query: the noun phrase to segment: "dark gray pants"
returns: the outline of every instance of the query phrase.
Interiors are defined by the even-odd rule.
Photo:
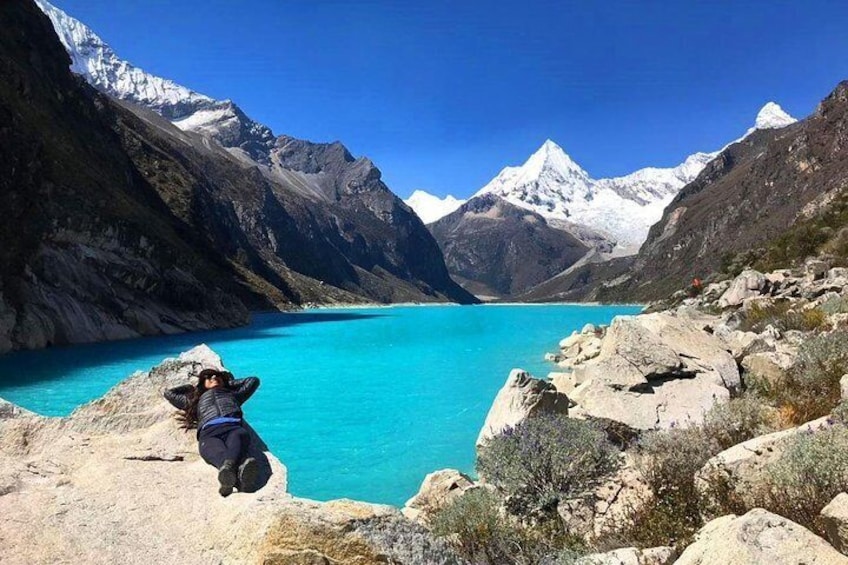
[[[234,461],[238,466],[247,454],[250,442],[250,437],[247,431],[238,423],[229,423],[210,426],[201,430],[198,437],[200,454],[205,461],[216,468],[220,468],[224,461],[229,459]]]

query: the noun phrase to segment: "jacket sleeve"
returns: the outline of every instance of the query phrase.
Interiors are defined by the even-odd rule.
[[[233,392],[237,400],[240,405],[247,401],[259,387],[261,381],[256,377],[248,377],[232,381],[230,388]]]
[[[166,399],[176,408],[184,410],[188,408],[189,402],[189,395],[194,387],[189,384],[165,390],[163,394]]]

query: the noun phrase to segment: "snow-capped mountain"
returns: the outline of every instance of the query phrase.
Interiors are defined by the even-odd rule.
[[[403,201],[411,207],[419,217],[426,224],[431,223],[449,214],[459,208],[467,200],[461,200],[449,195],[442,199],[423,190],[415,190],[409,198]]]
[[[797,120],[788,114],[777,104],[773,102],[769,102],[762,107],[757,116],[753,127],[748,130],[743,138],[757,130],[768,129],[778,129],[795,123]]]
[[[549,219],[564,221],[584,226],[610,236],[621,249],[634,252],[647,236],[649,228],[661,218],[664,209],[682,187],[691,182],[720,151],[693,154],[678,166],[670,168],[643,168],[625,176],[595,180],[553,141],[547,140],[521,167],[507,167],[474,195],[494,194],[514,204],[534,211]],[[739,141],[756,130],[784,127],[796,121],[773,102],[769,102],[758,113],[754,126],[732,144]]]
[[[274,136],[269,128],[250,119],[230,100],[216,100],[166,79],[152,75],[118,57],[114,50],[86,25],[68,15],[45,0],[35,0],[40,9],[50,18],[59,37],[72,59],[71,71],[83,76],[87,82],[99,90],[113,97],[148,107],[171,121],[183,130],[199,132],[217,139],[223,146],[245,152],[251,158],[262,163],[267,163],[269,150],[274,146]]]

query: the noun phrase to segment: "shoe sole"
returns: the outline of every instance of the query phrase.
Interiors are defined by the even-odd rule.
[[[219,471],[218,476],[218,480],[221,486],[221,492],[225,489],[231,489],[235,486],[237,478],[236,474],[233,469],[224,468]]]
[[[258,476],[258,464],[256,460],[252,458],[248,458],[243,464],[239,471],[239,488],[240,492],[252,492],[256,489]]]

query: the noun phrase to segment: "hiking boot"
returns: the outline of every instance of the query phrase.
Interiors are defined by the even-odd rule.
[[[257,486],[258,474],[259,469],[257,459],[249,457],[239,466],[238,473],[238,487],[240,492],[254,492]]]
[[[225,497],[231,494],[237,480],[235,460],[225,460],[219,469],[218,480],[220,485],[219,490],[219,494]]]

